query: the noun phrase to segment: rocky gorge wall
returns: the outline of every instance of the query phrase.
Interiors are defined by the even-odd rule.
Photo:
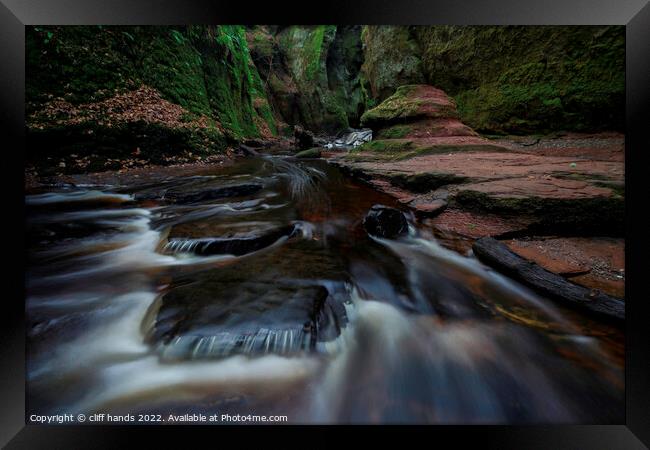
[[[28,147],[38,154],[110,154],[114,156],[141,154],[154,158],[181,152],[199,154],[219,153],[243,139],[291,135],[293,125],[329,134],[360,125],[363,113],[381,103],[403,85],[427,84],[440,88],[456,101],[461,121],[483,134],[525,134],[571,131],[623,130],[624,120],[624,27],[608,26],[554,27],[419,26],[189,26],[185,27],[89,26],[26,27],[26,86]]]

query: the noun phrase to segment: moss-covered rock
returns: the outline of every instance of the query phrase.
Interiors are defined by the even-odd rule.
[[[244,27],[236,26],[145,27],[131,26],[89,27],[85,26],[26,27],[27,56],[27,77],[26,92],[28,116],[32,117],[53,101],[63,101],[75,106],[90,105],[134,90],[144,84],[156,90],[164,100],[180,106],[186,111],[190,121],[199,117],[207,117],[206,127],[197,133],[194,147],[205,141],[200,135],[204,133],[222,137],[203,149],[218,153],[225,148],[224,134],[232,140],[277,134],[276,124],[260,78],[248,50]],[[34,131],[44,136],[50,129],[54,134],[56,126],[36,128],[28,120],[28,133]],[[65,140],[71,145],[76,133],[70,130]],[[178,145],[162,145],[172,152],[179,151]],[[161,129],[169,125],[163,122],[155,125]],[[177,133],[176,128],[169,135]]]
[[[295,124],[299,123],[312,130],[317,131],[337,132],[357,123],[363,110],[364,101],[359,79],[359,68],[361,64],[360,27],[312,26],[290,26],[279,30],[276,39],[289,77],[283,76],[283,70],[272,73],[269,77],[272,95],[283,99],[284,115],[289,123]]]

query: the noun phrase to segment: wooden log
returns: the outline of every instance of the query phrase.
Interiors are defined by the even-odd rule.
[[[473,246],[474,253],[480,260],[509,276],[529,286],[542,295],[554,300],[560,301],[567,306],[572,306],[587,312],[616,321],[623,321],[625,317],[625,305],[624,301],[570,282],[561,276],[548,271],[535,263],[525,259],[514,253],[504,244],[491,237],[486,237],[476,241]]]

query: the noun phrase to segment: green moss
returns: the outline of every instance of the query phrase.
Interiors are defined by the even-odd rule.
[[[297,158],[320,158],[321,154],[321,149],[317,147],[315,148],[307,149],[299,152],[295,154],[296,159]]]
[[[142,48],[139,49],[142,56],[137,65],[140,74],[143,82],[159,90],[164,98],[185,108],[193,113],[208,115],[212,114],[206,89],[204,78],[201,55],[182,34],[178,29],[146,28],[138,33]]]
[[[418,147],[410,151],[402,152],[397,158],[400,160],[407,159],[418,156],[437,154],[446,154],[464,152],[505,152],[510,151],[503,147],[487,144],[467,144],[465,145],[440,145],[424,146]]]
[[[463,152],[508,152],[504,147],[487,144],[445,145],[418,146],[414,140],[402,139],[378,139],[363,144],[352,150],[348,156],[355,158],[355,154],[368,152],[381,154],[380,158],[398,161],[420,156],[435,154],[445,154]]]
[[[428,82],[441,88],[456,99],[463,122],[482,132],[523,134],[556,130],[592,131],[606,129],[623,130],[625,79],[625,35],[623,26],[509,26],[505,27],[463,26],[428,26],[413,28],[423,51],[422,59],[424,71]]]
[[[353,149],[352,152],[370,152],[393,153],[401,153],[415,149],[413,142],[408,140],[372,140],[374,141],[367,142]]]
[[[409,122],[424,118],[436,118],[457,117],[458,115],[454,107],[435,104],[432,101],[424,99],[418,97],[418,90],[424,88],[419,85],[405,85],[397,88],[394,94],[389,97],[376,107],[365,112],[361,117],[361,124],[375,129],[384,127],[399,122]]]
[[[204,79],[211,109],[225,128],[237,139],[245,137],[258,137],[261,133],[256,124],[259,118],[267,125],[273,134],[278,134],[258,72],[252,62],[245,37],[245,29],[241,26],[221,26],[214,29],[200,30],[204,32],[195,37],[195,43],[202,55]]]
[[[317,26],[311,35],[309,40],[305,45],[305,53],[304,53],[306,62],[305,73],[305,78],[308,80],[313,80],[321,67],[321,56],[323,49],[323,43],[325,32],[325,26]]]
[[[535,219],[536,224],[533,228],[537,227],[547,233],[552,232],[574,232],[577,226],[583,233],[600,233],[621,235],[624,231],[624,199],[618,196],[585,198],[581,199],[561,199],[536,197],[514,198],[493,197],[481,192],[462,190],[453,197],[453,205],[463,208],[519,217],[530,217]]]
[[[112,27],[108,30],[97,27],[44,26],[34,27],[29,26],[25,28],[26,50],[26,100],[30,103],[39,103],[47,100],[51,97],[62,97],[73,103],[81,103],[104,99],[113,95],[117,91],[125,90],[137,84],[136,54],[133,50],[135,45],[124,27]]]
[[[281,55],[285,59],[288,72],[286,79],[278,77],[271,78],[272,90],[284,101],[293,102],[284,107],[287,112],[287,121],[300,124],[311,130],[321,130],[334,133],[346,128],[350,125],[350,119],[357,122],[360,115],[358,104],[362,106],[361,93],[357,86],[358,82],[355,76],[350,77],[350,72],[354,73],[354,58],[360,58],[360,47],[356,50],[346,46],[346,41],[354,40],[345,36],[355,33],[355,27],[350,27],[322,26],[290,26],[282,29],[276,37]]]
[[[391,183],[397,186],[405,188],[413,192],[419,193],[423,193],[431,191],[443,186],[451,184],[458,184],[466,182],[468,179],[467,177],[459,176],[449,173],[425,172],[427,173],[419,173],[411,175],[403,174],[399,174],[391,175],[390,178]]]
[[[408,125],[395,125],[386,129],[380,130],[377,137],[381,139],[400,139],[406,136],[412,131],[412,127]]]

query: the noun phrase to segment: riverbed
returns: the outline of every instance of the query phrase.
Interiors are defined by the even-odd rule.
[[[441,240],[406,210],[409,226],[407,235],[394,240],[368,236],[361,221],[375,203],[404,209],[392,198],[348,177],[324,160],[303,160],[277,155],[243,158],[234,163],[112,179],[106,184],[87,182],[46,187],[27,195],[28,268],[26,277],[28,411],[32,413],[178,414],[182,413],[284,415],[292,423],[622,423],[624,415],[623,333],[564,309],[480,263],[470,252],[457,253],[452,242]]]

